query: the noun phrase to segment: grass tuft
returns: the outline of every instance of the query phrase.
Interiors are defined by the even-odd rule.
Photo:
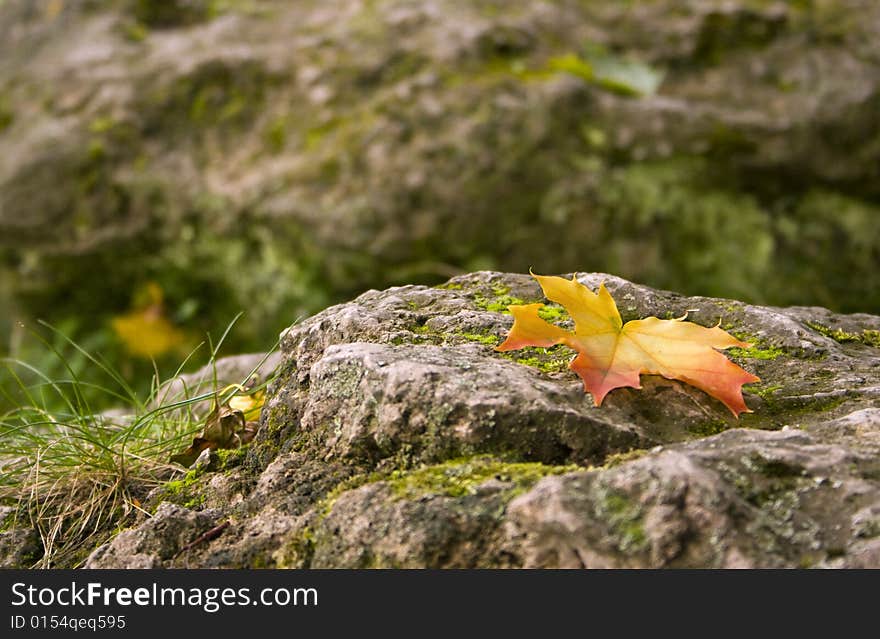
[[[0,415],[0,506],[11,506],[14,512],[3,521],[3,529],[34,529],[39,536],[41,551],[31,558],[31,568],[76,567],[82,564],[90,551],[141,517],[151,517],[142,504],[151,490],[185,471],[168,461],[170,454],[185,447],[201,427],[213,400],[225,402],[243,390],[265,361],[268,355],[238,384],[218,390],[216,368],[217,354],[235,319],[216,345],[209,340],[208,362],[214,372],[207,381],[189,388],[181,374],[205,344],[198,346],[168,379],[162,379],[156,370],[148,394],[140,397],[123,375],[97,354],[92,354],[50,326],[46,326],[106,377],[106,386],[81,380],[60,349],[48,341],[43,342],[61,361],[65,377],[53,378],[26,362],[10,358],[0,359],[0,367],[6,370],[18,392],[2,391],[12,407]],[[111,410],[93,411],[91,399],[97,396],[116,407]],[[248,395],[265,387],[268,382],[247,389]]]

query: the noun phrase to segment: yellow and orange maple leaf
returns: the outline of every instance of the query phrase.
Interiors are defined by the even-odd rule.
[[[547,322],[538,316],[542,303],[509,306],[515,322],[505,341],[496,348],[500,351],[514,350],[529,346],[544,347],[563,344],[579,352],[568,366],[583,379],[585,390],[592,394],[595,405],[599,407],[609,391],[622,387],[641,388],[640,374],[656,374],[693,385],[724,403],[737,418],[741,412],[750,412],[742,398],[742,386],[760,380],[726,358],[718,349],[749,346],[718,327],[708,328],[681,319],[663,320],[653,317],[623,323],[615,303],[603,283],[596,294],[575,280],[552,276],[534,276],[548,299],[563,305],[575,323],[573,332]]]

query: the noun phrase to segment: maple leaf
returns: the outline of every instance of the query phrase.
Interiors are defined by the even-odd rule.
[[[516,350],[527,346],[546,347],[563,344],[579,352],[568,366],[583,379],[585,390],[592,394],[595,405],[599,407],[609,391],[622,387],[641,388],[640,374],[656,374],[685,382],[702,390],[724,403],[737,418],[741,412],[751,412],[744,403],[741,389],[744,384],[758,382],[759,378],[747,372],[726,358],[718,349],[749,346],[718,327],[708,328],[681,319],[663,320],[653,317],[623,323],[615,302],[602,283],[596,293],[576,281],[552,276],[533,275],[549,300],[559,303],[569,312],[575,327],[573,333],[539,318],[538,311],[544,304],[515,305],[508,307],[515,321],[505,341],[497,347],[498,351]]]

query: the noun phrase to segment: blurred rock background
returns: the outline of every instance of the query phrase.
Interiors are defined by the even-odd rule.
[[[246,313],[230,333],[225,352],[267,349],[290,321],[365,290],[401,283],[438,283],[457,273],[488,268],[519,272],[605,271],[655,287],[774,305],[821,305],[837,311],[880,313],[880,4],[871,0],[544,0],[106,0],[0,0],[0,354],[35,362],[42,347],[30,332],[36,329],[85,369],[85,360],[34,322],[43,319],[136,377],[151,372],[150,356],[165,365],[178,362],[207,331],[217,337],[240,310]]]

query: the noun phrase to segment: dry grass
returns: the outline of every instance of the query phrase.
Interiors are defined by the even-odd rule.
[[[195,432],[202,427],[201,409],[213,398],[224,402],[239,391],[236,387],[222,390],[217,398],[216,374],[206,388],[189,388],[184,384],[169,385],[193,359],[197,348],[166,381],[155,374],[149,395],[140,399],[123,377],[106,362],[69,342],[110,380],[106,388],[88,384],[89,395],[106,392],[120,408],[99,413],[90,409],[85,386],[67,366],[68,379],[50,379],[29,364],[13,359],[0,360],[19,387],[24,400],[0,417],[0,504],[14,509],[0,524],[0,529],[34,529],[39,535],[42,552],[33,557],[32,568],[74,567],[82,564],[89,551],[134,521],[139,512],[149,516],[140,503],[153,488],[165,482],[182,468],[167,462],[171,453],[186,447]],[[209,344],[208,364],[213,364],[230,325],[217,345]],[[241,383],[245,383],[261,367],[262,361]]]

